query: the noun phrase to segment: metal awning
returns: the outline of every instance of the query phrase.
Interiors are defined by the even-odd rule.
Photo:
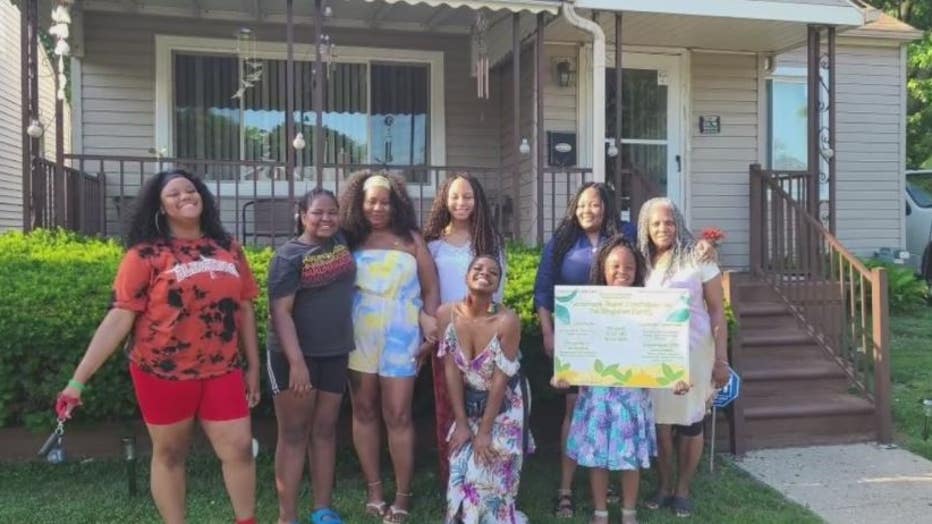
[[[703,0],[575,0],[575,7],[579,9],[590,9],[602,11],[615,11],[741,19],[777,22],[859,27],[865,23],[864,12],[849,0]]]
[[[392,4],[401,3],[412,5],[421,4],[432,7],[447,6],[453,8],[465,7],[473,9],[506,10],[514,12],[527,11],[533,13],[545,12],[554,14],[558,12],[561,4],[561,0],[366,0],[367,2]]]

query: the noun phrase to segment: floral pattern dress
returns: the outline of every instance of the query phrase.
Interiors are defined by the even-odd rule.
[[[650,458],[657,455],[656,433],[650,394],[646,389],[611,387],[581,387],[572,418],[567,444],[567,455],[581,466],[606,469],[611,471],[645,469],[650,468]]]
[[[524,415],[526,400],[518,383],[506,389],[503,410],[495,419],[491,433],[491,448],[499,457],[492,463],[480,462],[474,455],[471,441],[450,455],[450,474],[447,490],[447,510],[445,522],[471,524],[521,524],[526,522],[524,515],[515,509],[524,451],[525,425]],[[490,390],[496,367],[510,377],[516,376],[520,367],[519,362],[510,360],[504,355],[498,336],[493,337],[484,349],[471,360],[464,355],[459,345],[453,321],[448,326],[439,346],[438,356],[451,355],[463,375],[464,386],[483,391]],[[480,417],[470,417],[469,425],[474,434],[479,430]],[[528,434],[528,453],[534,449],[533,439]],[[455,424],[450,429],[450,436],[455,428]]]

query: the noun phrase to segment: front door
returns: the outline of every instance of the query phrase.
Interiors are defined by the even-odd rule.
[[[616,125],[616,80],[614,67],[606,67],[606,180],[614,180],[615,163],[621,160],[623,168],[631,169],[650,180],[657,191],[682,205],[681,175],[683,167],[680,118],[681,108],[680,57],[676,55],[625,53],[623,57],[622,98],[622,145],[620,149],[609,145],[615,141]],[[637,209],[632,211],[628,184],[622,184],[620,199],[621,209],[623,219],[636,220]]]

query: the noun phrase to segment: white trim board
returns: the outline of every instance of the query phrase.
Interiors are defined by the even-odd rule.
[[[153,146],[157,152],[164,148],[168,157],[173,156],[174,148],[172,119],[173,95],[173,52],[181,51],[235,55],[236,41],[231,39],[188,37],[159,34],[155,36],[156,47],[155,96],[155,142]],[[375,61],[427,63],[430,67],[430,164],[438,166],[446,165],[445,89],[444,84],[444,55],[442,51],[431,51],[339,46],[339,61],[344,62],[366,63]],[[277,42],[256,42],[256,57],[285,60],[287,44]],[[294,44],[294,56],[311,56],[314,46],[307,44]]]
[[[801,3],[792,3],[764,0],[664,0],[660,3],[656,0],[576,0],[575,8],[611,11],[627,11],[683,15],[765,20],[861,27],[865,22],[863,13],[852,4],[846,7]]]

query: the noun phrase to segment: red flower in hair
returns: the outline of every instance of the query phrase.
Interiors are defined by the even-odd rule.
[[[701,234],[701,238],[708,241],[714,245],[717,245],[726,238],[725,234],[721,229],[712,227],[713,228],[707,228],[702,230]]]

